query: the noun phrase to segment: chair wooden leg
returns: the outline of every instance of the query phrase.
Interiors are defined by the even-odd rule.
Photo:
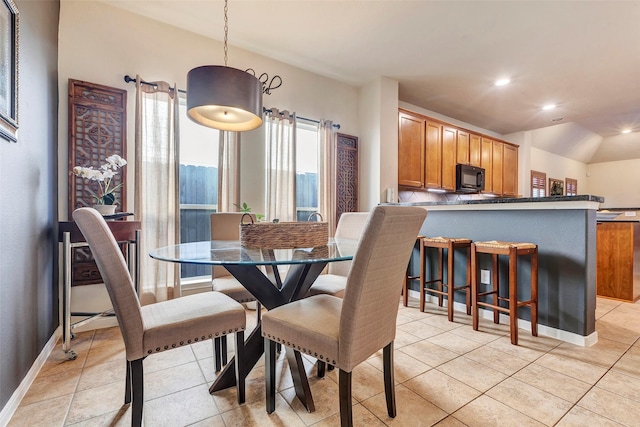
[[[221,358],[221,339],[220,337],[216,337],[215,339],[214,337],[214,356],[215,368],[215,372],[219,372],[220,371],[222,367]]]
[[[341,427],[353,427],[352,404],[352,373],[339,369],[339,401],[340,413]]]
[[[493,305],[498,307],[499,303],[499,264],[498,255],[494,254],[492,256],[492,269],[493,295]],[[493,311],[494,317],[494,323],[499,324],[499,314],[500,314],[498,310],[494,309]]]
[[[467,315],[471,315],[471,291],[472,293],[471,286],[471,262],[470,264],[471,250],[468,246],[466,257],[467,255],[466,274],[466,291],[465,289],[466,297],[466,305]]]
[[[438,264],[437,290],[439,291],[438,296],[438,306],[443,308],[443,280],[444,276],[443,272],[444,268],[444,259],[443,252],[444,252],[442,248],[438,248]]]
[[[243,371],[245,352],[244,343],[244,331],[239,331],[235,333],[235,368],[237,391],[238,404],[243,404],[245,401],[246,392],[245,391],[245,384],[246,372]],[[222,338],[226,341],[226,337]]]
[[[143,359],[138,359],[130,362],[131,368],[131,375],[132,395],[133,399],[132,406],[132,419],[131,423],[132,427],[138,427],[142,425],[143,413],[144,392],[143,389]]]
[[[131,381],[131,365],[129,361],[127,359],[126,364],[126,376],[125,391],[125,395],[124,404],[128,404],[130,403],[132,398]]]
[[[402,294],[403,300],[403,306],[406,307],[408,306],[408,280],[409,270],[407,270],[404,277]]]
[[[479,293],[478,275],[477,256],[475,244],[472,242],[471,249],[471,293],[472,329],[477,331],[479,327],[478,293]]]
[[[531,305],[531,320],[532,336],[538,336],[538,269],[538,253],[536,248],[535,252],[531,256],[531,300],[533,301]]]
[[[226,366],[228,362],[228,346],[227,337],[228,336],[224,335],[221,338],[221,356],[222,366]]]
[[[421,241],[420,248],[420,263],[419,284],[418,288],[420,295],[419,304],[419,308],[420,312],[424,312],[425,306],[425,298],[426,300],[425,292],[426,268],[426,264],[425,260],[426,252],[424,244]]]
[[[454,242],[450,241],[448,247],[447,252],[447,312],[449,321],[453,322],[453,317],[454,295],[455,290],[454,259],[454,250],[453,243]]]
[[[388,414],[391,418],[395,418],[396,414],[395,394],[394,379],[393,343],[393,341],[383,348],[383,367],[386,399]]]
[[[276,343],[267,338],[264,338],[265,368],[265,382],[266,410],[269,414],[275,412],[276,374]]]
[[[326,362],[318,360],[317,363],[317,377],[319,378],[323,378],[325,375]]]
[[[518,306],[517,283],[517,256],[515,247],[509,250],[509,305],[510,327],[511,342],[513,345],[517,345],[518,339]]]

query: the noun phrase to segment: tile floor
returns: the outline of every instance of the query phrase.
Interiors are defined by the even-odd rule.
[[[395,360],[397,418],[387,417],[383,385],[381,355],[375,355],[355,369],[353,376],[354,424],[362,426],[498,426],[595,426],[640,425],[640,305],[598,299],[596,312],[599,342],[591,348],[583,348],[544,337],[532,338],[528,331],[521,330],[519,346],[510,345],[507,327],[482,320],[480,332],[472,331],[470,316],[456,312],[455,323],[448,322],[444,311],[431,303],[425,313],[418,312],[416,300],[407,308],[401,307],[398,315]],[[263,366],[260,362],[247,379],[247,403],[238,407],[234,388],[208,395],[208,386],[214,378],[211,341],[150,356],[145,361],[145,426],[339,426],[337,374],[333,370],[323,379],[317,379],[311,359],[306,365],[316,406],[315,413],[307,413],[296,399],[284,357],[278,362],[279,382],[275,413],[267,415],[264,408]],[[67,361],[58,345],[43,368],[10,422],[9,426],[126,426],[130,424],[130,409],[123,405],[125,368],[123,343],[118,328],[111,328],[77,334],[73,345],[79,356],[75,361]],[[248,322],[254,322],[254,312],[248,312]]]

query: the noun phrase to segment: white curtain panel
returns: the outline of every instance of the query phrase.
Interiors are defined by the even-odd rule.
[[[179,179],[179,102],[176,89],[171,91],[167,82],[153,82],[154,86],[141,83],[139,74],[136,79],[135,138],[135,215],[142,223],[142,231],[140,253],[144,255],[140,260],[140,298],[143,305],[180,296],[180,270],[178,264],[156,261],[145,255],[150,251],[159,247],[178,244],[180,240]]]
[[[220,131],[218,166],[218,212],[236,212],[240,203],[240,142],[241,138],[240,133],[227,131]]]
[[[336,179],[337,173],[336,169],[337,159],[336,161],[337,151],[335,133],[333,129],[333,122],[329,120],[321,120],[318,126],[318,139],[319,179],[318,192],[319,212],[328,225],[330,235],[334,235],[336,224],[336,214],[337,210],[336,203],[337,198],[336,193]]]
[[[285,110],[281,112],[275,108],[271,108],[270,112],[265,113],[264,124],[266,144],[266,183],[265,214],[267,222],[276,219],[282,222],[296,220],[296,120],[296,115]]]

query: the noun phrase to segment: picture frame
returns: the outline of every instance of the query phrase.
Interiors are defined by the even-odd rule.
[[[19,46],[19,16],[18,9],[13,0],[0,0],[0,57],[2,60],[0,62],[0,137],[13,142],[17,142],[18,118]]]
[[[563,196],[564,194],[564,181],[559,179],[549,178],[549,195],[552,196]]]

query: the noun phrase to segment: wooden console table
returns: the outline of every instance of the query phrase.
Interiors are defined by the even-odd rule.
[[[113,315],[112,309],[100,313],[86,312],[71,312],[71,297],[73,265],[73,259],[72,252],[74,248],[84,247],[88,246],[82,234],[74,221],[59,222],[58,242],[62,244],[61,256],[62,264],[62,282],[60,301],[60,310],[62,330],[63,350],[71,361],[78,356],[71,348],[70,344],[73,329],[100,317]],[[122,245],[125,251],[125,256],[136,290],[138,290],[139,268],[139,246],[141,221],[108,220],[107,223],[117,242]],[[81,316],[86,318],[71,325],[71,316]]]
[[[597,295],[609,298],[631,302],[636,302],[640,297],[640,221],[604,221],[597,223]]]

